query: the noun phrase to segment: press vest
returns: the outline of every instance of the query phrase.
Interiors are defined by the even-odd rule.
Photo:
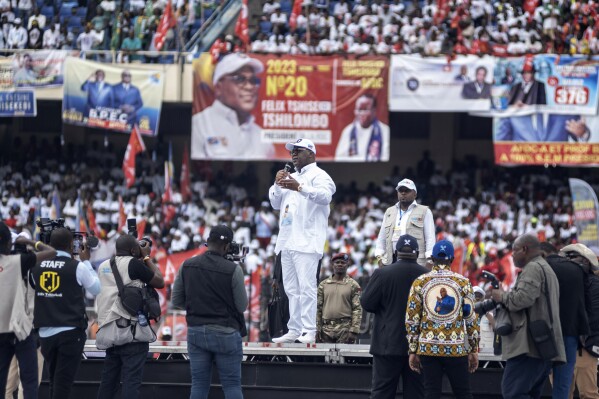
[[[68,257],[58,256],[50,260],[44,261],[33,269],[33,274],[36,285],[34,316],[34,324],[36,328],[47,327],[73,327],[86,329],[87,325],[83,287],[77,282],[76,273],[79,261]]]
[[[426,264],[426,246],[424,238],[424,218],[429,208],[427,206],[416,204],[412,210],[410,215],[410,219],[406,226],[406,234],[411,235],[417,239],[419,250],[418,263],[422,265]],[[385,213],[382,226],[385,230],[386,243],[385,246],[385,253],[381,259],[383,264],[386,265],[393,263],[393,255],[395,251],[392,240],[393,232],[397,219],[398,207],[396,206],[391,206]]]
[[[22,329],[29,329],[29,331],[23,331],[28,335],[30,331],[33,318],[33,312],[34,294],[27,282],[23,280],[21,270],[21,255],[0,255],[0,333],[15,332],[15,323],[23,324]]]
[[[132,320],[137,320],[137,318],[132,316],[122,307],[120,299],[118,295],[118,289],[110,263],[110,258],[101,264],[98,269],[98,276],[102,288],[100,293],[96,298],[98,317],[98,326],[101,327],[105,324],[122,317]],[[133,257],[129,256],[116,256],[115,259],[118,271],[123,281],[124,286],[130,285],[142,287],[145,285],[141,280],[131,280],[129,274],[129,264]]]
[[[234,328],[241,331],[244,329],[243,314],[236,311],[232,289],[232,278],[237,265],[225,259],[220,255],[209,252],[205,254],[186,260],[182,266],[183,279],[186,296],[187,325],[193,326],[207,325],[211,324]]]

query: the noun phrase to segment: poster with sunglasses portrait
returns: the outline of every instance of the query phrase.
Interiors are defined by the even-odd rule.
[[[65,76],[63,106],[63,123],[104,129],[127,133],[137,124],[140,133],[146,135],[157,135],[163,94],[164,77],[161,71],[142,69],[135,69],[88,61],[75,58],[68,58],[65,62]]]
[[[206,52],[193,62],[194,79],[192,120],[192,159],[255,160],[289,160],[289,154],[284,145],[302,138],[311,139],[316,146],[318,161],[362,162],[389,161],[390,133],[388,123],[387,80],[389,64],[388,58],[376,56],[355,57],[286,55],[230,54],[216,60]]]

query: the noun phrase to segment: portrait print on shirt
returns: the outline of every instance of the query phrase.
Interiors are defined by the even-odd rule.
[[[451,282],[445,281],[439,283],[432,280],[423,287],[424,308],[428,314],[430,319],[437,323],[452,322],[456,319],[461,310],[462,302],[461,298],[459,294],[460,288],[458,284],[452,284]]]

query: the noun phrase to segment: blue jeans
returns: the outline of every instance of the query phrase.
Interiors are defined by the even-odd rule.
[[[100,386],[97,397],[99,399],[110,399],[115,397],[121,382],[121,376],[123,382],[122,387],[121,398],[136,399],[139,397],[139,389],[142,383],[144,368],[149,349],[149,343],[144,343],[136,342],[118,346],[112,347],[106,350],[106,356],[103,369]]]
[[[19,342],[13,333],[2,333],[0,336],[0,392],[2,397],[5,393],[8,373],[13,356],[16,355],[18,362],[20,379],[23,387],[24,399],[33,399],[38,397],[38,367],[36,343],[33,333],[28,336],[25,340]]]
[[[552,399],[568,399],[569,395],[570,387],[572,383],[576,358],[578,343],[578,337],[574,336],[564,336],[563,339],[565,348],[567,363],[565,364],[553,367],[553,386]]]
[[[501,389],[502,387],[502,394],[504,399],[539,399],[548,376],[552,365],[551,361],[547,361],[537,358],[533,358],[523,354],[507,360],[503,375]]]
[[[192,382],[190,399],[206,399],[209,393],[212,371],[212,362],[216,363],[223,391],[226,399],[243,399],[241,387],[241,365],[243,354],[241,336],[239,332],[227,333],[218,332],[202,326],[188,327],[188,352],[190,359]]]

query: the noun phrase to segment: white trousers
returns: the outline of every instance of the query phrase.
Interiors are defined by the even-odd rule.
[[[281,259],[282,273],[284,289],[288,297],[290,318],[287,325],[290,332],[297,334],[308,333],[315,334],[316,330],[317,283],[317,274],[318,264],[322,256],[315,253],[306,253],[290,250],[283,250],[281,253]]]

